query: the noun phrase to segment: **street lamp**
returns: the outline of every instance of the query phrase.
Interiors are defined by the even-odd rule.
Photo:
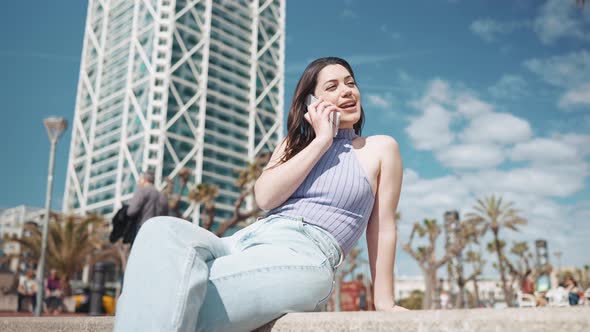
[[[45,119],[43,121],[48,133],[48,136],[51,144],[48,175],[47,180],[47,185],[45,211],[42,233],[41,251],[39,263],[37,269],[37,290],[36,299],[35,316],[40,316],[43,303],[43,298],[44,288],[43,283],[45,268],[46,252],[49,220],[52,189],[55,152],[56,143],[59,137],[67,127],[67,121],[62,118],[51,117]]]

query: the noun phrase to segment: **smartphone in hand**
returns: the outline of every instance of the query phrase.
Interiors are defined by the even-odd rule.
[[[331,125],[333,133],[333,137],[337,137],[338,129],[340,121],[340,112],[334,111],[329,114],[329,118]],[[318,100],[314,95],[310,94],[306,97],[306,106],[310,105]]]

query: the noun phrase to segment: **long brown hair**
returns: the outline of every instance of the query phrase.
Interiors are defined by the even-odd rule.
[[[312,94],[317,84],[317,77],[320,71],[325,67],[329,65],[341,65],[346,68],[354,80],[354,74],[352,68],[348,62],[343,59],[336,57],[325,57],[314,60],[307,66],[298,82],[290,107],[288,114],[286,144],[284,153],[274,167],[286,162],[310,144],[315,137],[315,133],[312,126],[303,118],[307,110],[305,103],[307,95]],[[364,111],[361,105],[361,115],[359,121],[353,125],[356,134],[360,136],[364,120]]]

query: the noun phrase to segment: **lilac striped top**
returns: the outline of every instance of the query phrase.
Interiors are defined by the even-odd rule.
[[[340,129],[331,146],[312,169],[307,177],[289,199],[280,206],[270,211],[269,214],[279,214],[297,217],[303,217],[304,221],[322,228],[332,234],[336,238],[346,256],[350,252],[366,228],[373,206],[375,198],[369,181],[352,148],[352,140],[357,136],[353,129]]]

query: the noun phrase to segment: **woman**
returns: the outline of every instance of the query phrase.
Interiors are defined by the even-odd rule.
[[[324,306],[333,290],[335,270],[366,228],[370,265],[375,287],[375,308],[381,311],[406,310],[395,305],[393,290],[393,271],[395,254],[396,232],[394,217],[402,182],[402,167],[397,143],[389,136],[359,137],[364,118],[360,94],[350,65],[340,58],[320,58],[307,67],[298,83],[288,116],[288,135],[274,152],[269,163],[255,184],[256,203],[264,210],[270,210],[268,216],[228,237],[220,238],[201,228],[176,218],[159,217],[149,220],[141,229],[129,258],[124,282],[125,286],[117,309],[115,331],[250,331],[289,312],[314,311]],[[328,113],[337,111],[342,114],[338,134],[334,138]],[[305,100],[310,93],[320,99],[306,108]]]
[[[564,281],[563,283],[567,292],[568,292],[568,296],[569,304],[572,305],[577,305],[579,301],[580,297],[580,290],[576,281],[573,277],[572,275],[567,275],[564,277]]]
[[[45,313],[49,314],[52,313],[55,315],[59,314],[62,303],[62,291],[60,278],[57,274],[57,270],[52,268],[50,271],[50,276],[46,279],[45,284],[46,308]]]

